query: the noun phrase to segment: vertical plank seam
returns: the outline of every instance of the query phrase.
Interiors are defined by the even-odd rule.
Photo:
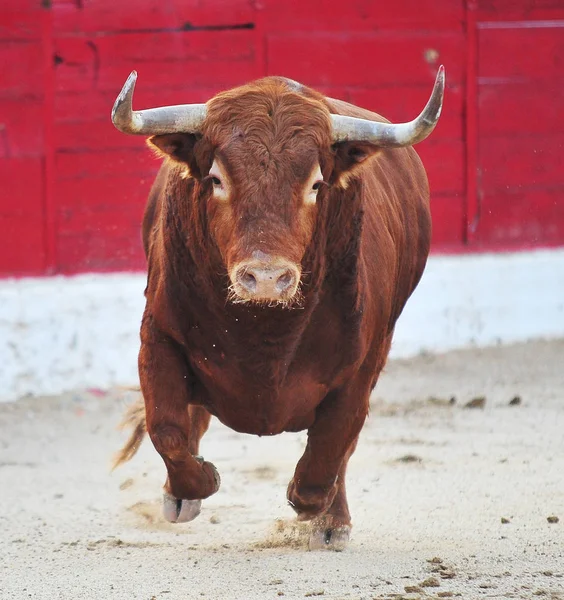
[[[467,60],[466,69],[466,105],[465,109],[466,163],[466,174],[465,223],[462,242],[466,244],[472,243],[476,237],[476,232],[480,216],[480,208],[478,196],[477,174],[478,166],[478,107],[477,103],[478,41],[476,6],[475,0],[467,0],[466,7]]]
[[[54,92],[55,66],[53,60],[53,18],[51,6],[45,6],[42,11],[42,32],[44,71],[44,103],[43,118],[44,146],[43,173],[43,205],[44,227],[44,275],[56,273],[56,218],[54,202],[54,189],[55,167],[54,154],[55,150],[54,143]]]

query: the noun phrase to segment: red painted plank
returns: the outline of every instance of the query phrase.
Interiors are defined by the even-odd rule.
[[[462,141],[436,140],[430,138],[414,147],[420,156],[427,171],[430,187],[433,194],[463,194],[465,181],[464,174],[465,165],[464,160],[464,145]]]
[[[483,245],[512,245],[517,248],[522,245],[529,246],[558,243],[562,244],[564,237],[564,205],[562,201],[562,188],[553,190],[517,190],[510,191],[496,190],[485,194],[483,201],[477,236],[477,241]]]
[[[139,150],[145,148],[145,138],[125,135],[115,130],[108,115],[106,118],[86,121],[54,124],[55,147],[56,151],[75,152],[97,152],[107,149]]]
[[[2,0],[3,4],[0,8],[0,40],[39,40],[41,37],[41,25],[40,20],[37,15],[28,10],[14,9],[10,10],[4,4],[6,0]]]
[[[8,11],[18,11],[30,13],[35,16],[46,9],[42,6],[42,0],[2,0],[2,9]]]
[[[23,95],[28,95],[41,98],[43,94],[43,55],[41,45],[32,41],[0,41],[0,52],[1,78],[0,97],[19,97]]]
[[[132,34],[109,35],[102,37],[56,39],[55,49],[59,62],[56,71],[57,91],[89,91],[93,89],[119,91],[130,71],[135,68],[142,73],[145,89],[165,86],[172,82],[186,81],[204,86],[235,85],[257,77],[259,73],[255,63],[255,39],[252,31],[207,32]]]
[[[474,0],[475,5],[479,10],[490,11],[501,13],[509,11],[513,11],[517,12],[524,17],[529,13],[535,10],[542,9],[563,9],[561,0]]]
[[[562,157],[562,85],[564,81],[564,63],[560,60],[564,47],[564,20],[547,22],[529,21],[479,24],[478,39],[478,100],[479,104],[478,187],[479,208],[475,239],[480,244],[519,245],[549,244],[564,240],[564,220],[562,211],[555,206],[556,198],[555,191],[563,187],[564,161]]]
[[[59,151],[55,156],[55,166],[57,174],[57,181],[74,180],[83,180],[95,178],[134,176],[144,177],[148,174],[156,173],[163,160],[158,157],[143,143],[139,148],[126,150],[122,149],[113,149],[96,152],[92,151],[68,153]],[[139,141],[145,141],[139,138],[133,138]]]
[[[6,100],[0,99],[0,121],[4,122],[2,128],[0,125],[0,158],[8,157],[35,156],[43,155],[44,150],[44,141],[42,121],[43,115],[43,104],[35,100],[14,99]]]
[[[557,18],[561,18],[564,13],[564,6],[561,0],[475,0],[475,4],[481,19],[494,20],[548,20]]]
[[[166,61],[182,62],[185,66],[185,80],[190,81],[190,62],[195,61],[201,62],[214,61],[238,61],[254,59],[254,37],[252,32],[245,30],[229,31],[212,31],[136,33],[132,32],[128,33],[66,39],[56,39],[57,48],[77,48],[81,44],[94,44],[95,48],[87,52],[95,52],[99,58],[101,67],[105,65],[105,61],[111,61],[117,59],[134,61],[138,63]]]
[[[520,137],[515,136],[498,138],[490,138],[480,144],[479,154],[480,182],[481,195],[495,191],[513,189],[522,187],[533,188],[552,186],[564,186],[564,144],[561,133],[550,136]]]
[[[154,87],[167,85],[172,81],[179,81],[188,76],[195,81],[200,81],[203,86],[210,86],[219,83],[227,88],[242,84],[259,76],[256,64],[251,60],[230,61],[224,60],[204,62],[199,61],[189,64],[178,62],[147,62],[142,65],[143,73],[146,78]],[[130,60],[116,61],[107,65],[96,77],[97,69],[90,66],[80,68],[70,67],[63,72],[58,70],[56,79],[57,91],[88,91],[97,89],[111,91],[117,94],[123,85],[132,68],[139,67],[139,63],[134,63]]]
[[[38,158],[2,158],[0,162],[0,216],[27,216],[37,219],[43,218],[42,196],[43,192],[42,169],[42,160]],[[3,236],[0,240],[0,244],[5,245]]]
[[[482,139],[500,135],[533,134],[540,135],[558,132],[564,132],[564,82],[555,81],[534,85],[527,83],[491,84],[480,86],[478,91],[479,113],[479,133]]]
[[[350,0],[346,2],[331,3],[326,0],[310,0],[306,3],[302,0],[259,0],[257,4],[259,24],[263,30],[288,32],[295,31],[319,32],[324,31],[347,31],[354,32],[411,28],[419,30],[424,29],[432,30],[460,28],[464,18],[464,0],[398,0],[394,2],[385,2],[371,3],[364,0]]]
[[[138,0],[134,3],[111,0],[96,0],[80,8],[77,2],[56,3],[53,8],[55,29],[66,34],[135,30],[161,30],[178,31],[192,27],[218,27],[233,26],[251,23],[255,17],[251,0],[214,0],[214,2],[203,2],[199,0],[168,0],[159,3],[154,0]]]
[[[357,88],[349,88],[349,101],[352,103],[380,114],[393,122],[401,122],[408,121],[416,117],[424,107],[432,90],[429,85],[419,86],[408,85],[404,86],[399,86],[381,87],[373,89]],[[447,138],[462,139],[464,134],[463,129],[463,88],[457,84],[456,86],[447,86],[443,108],[439,122],[432,135],[432,139]]]
[[[116,176],[108,175],[102,178],[74,179],[60,180],[55,183],[55,201],[57,209],[65,214],[76,211],[103,210],[116,209],[126,207],[131,207],[142,210],[146,203],[150,187],[157,173],[148,171],[142,175],[128,175]]]
[[[267,61],[269,73],[288,76],[310,86],[325,85],[369,87],[412,84],[432,86],[439,63],[445,64],[450,83],[462,83],[463,72],[464,40],[462,35],[451,33],[404,32],[401,36],[384,31],[376,34],[324,34],[320,33],[298,34],[278,34],[267,37]]]
[[[142,207],[133,207],[129,208],[117,207],[112,210],[98,211],[77,211],[60,214],[57,242],[57,266],[60,273],[72,273],[92,271],[114,271],[136,269],[143,269],[145,264],[142,249],[140,227],[142,215]]]
[[[351,94],[352,88],[348,88],[343,86],[323,85],[317,85],[314,89],[319,92],[330,98],[351,102]]]
[[[432,250],[446,250],[458,246],[462,238],[465,226],[464,203],[464,198],[462,195],[446,196],[431,194],[431,208],[433,228],[432,237]]]
[[[6,216],[0,213],[0,231],[2,231],[2,239],[0,245],[0,277],[8,277],[30,275],[37,275],[43,272],[44,261],[43,220],[41,216]]]
[[[530,82],[564,80],[564,62],[561,58],[564,54],[564,20],[556,22],[542,22],[530,21],[501,28],[495,25],[484,29],[484,24],[480,24],[478,51],[478,75],[480,84],[488,81],[501,82]]]

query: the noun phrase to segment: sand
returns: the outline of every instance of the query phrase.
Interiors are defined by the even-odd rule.
[[[306,551],[307,526],[296,523],[285,501],[285,489],[304,444],[304,434],[291,434],[265,439],[237,434],[214,422],[202,445],[202,454],[217,465],[223,481],[220,491],[204,503],[201,515],[192,524],[166,524],[160,516],[160,499],[165,467],[147,439],[134,461],[110,475],[111,456],[126,437],[115,428],[131,394],[121,392],[81,391],[52,398],[29,398],[0,406],[0,599],[122,599],[126,600],[328,598],[353,600],[383,598],[564,598],[564,340],[451,353],[390,362],[373,396],[372,409],[349,469],[348,488],[354,527],[350,546],[344,553]]]

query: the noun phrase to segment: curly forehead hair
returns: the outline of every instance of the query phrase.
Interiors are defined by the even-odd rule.
[[[258,145],[268,148],[270,152],[291,151],[293,145],[310,142],[319,148],[329,148],[332,142],[330,114],[321,95],[305,88],[307,95],[301,94],[283,78],[269,77],[238,88],[221,93],[208,102],[207,109],[209,113],[201,133],[215,145],[220,147],[237,137],[245,140],[246,145]]]

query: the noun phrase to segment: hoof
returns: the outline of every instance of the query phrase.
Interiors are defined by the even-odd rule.
[[[201,512],[202,499],[181,499],[165,491],[163,495],[163,516],[168,522],[177,523],[189,522],[195,519]],[[200,456],[193,456],[202,467],[204,476],[207,476],[208,481],[213,481],[213,485],[210,492],[208,483],[208,492],[202,497],[208,497],[217,491],[220,487],[221,481],[218,471],[212,463],[207,462]]]
[[[203,457],[199,455],[194,455],[194,457],[198,462],[204,466],[208,467],[212,474],[214,482],[214,488],[211,494],[215,493],[219,490],[221,483],[221,479],[218,471],[214,464],[209,462],[205,461]]]
[[[309,539],[309,550],[330,550],[339,552],[344,550],[347,546],[350,538],[351,525],[336,525],[332,523],[333,519],[328,519],[325,517],[321,517],[312,521],[312,527]]]
[[[201,500],[194,500],[178,499],[168,493],[164,493],[163,498],[163,515],[166,520],[172,523],[180,523],[192,521],[200,514],[201,508]]]

